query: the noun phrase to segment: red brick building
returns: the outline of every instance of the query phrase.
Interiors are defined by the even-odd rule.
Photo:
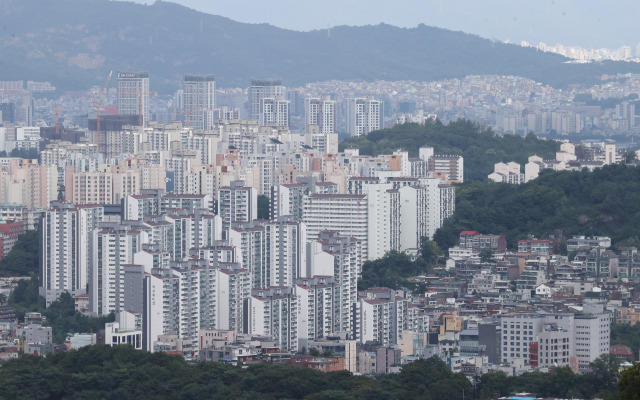
[[[26,232],[26,227],[22,221],[4,220],[0,222],[0,260],[2,260],[5,255],[9,253],[17,241],[19,236]]]
[[[291,358],[286,361],[286,364],[300,367],[314,369],[323,372],[328,372],[344,370],[344,357],[320,357],[301,355],[292,355]]]
[[[634,362],[634,354],[631,348],[627,346],[617,344],[619,345],[610,345],[610,354],[614,355],[618,359],[623,361],[627,361]]]
[[[462,231],[459,236],[460,240],[459,245],[462,248],[470,249],[475,252],[479,252],[488,248],[493,253],[504,253],[506,250],[506,238],[504,234],[498,235],[488,235],[482,234],[476,231]]]

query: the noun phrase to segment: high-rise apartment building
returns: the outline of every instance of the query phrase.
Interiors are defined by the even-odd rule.
[[[278,217],[287,215],[292,217],[297,221],[302,221],[302,212],[303,198],[307,190],[307,185],[297,183],[293,184],[274,185],[271,187],[270,216],[271,219],[277,219]]]
[[[218,193],[218,214],[222,219],[222,230],[226,233],[231,226],[231,222],[250,222],[257,218],[257,192],[255,188],[244,186],[244,181],[233,181],[230,186],[221,187]]]
[[[311,278],[299,278],[296,282],[294,289],[295,294],[299,297],[299,308],[300,312],[298,328],[298,334],[300,338],[306,338],[310,340],[315,340],[330,336],[335,332],[335,324],[336,312],[339,306],[336,302],[339,286],[331,276],[315,276]],[[347,307],[347,314],[350,309]]]
[[[47,305],[58,299],[63,292],[68,292],[74,295],[86,293],[88,278],[88,267],[91,256],[91,234],[103,217],[103,207],[97,206],[77,206],[71,203],[53,202],[51,207],[44,215],[41,223],[42,227],[40,231],[41,238],[40,295],[45,297]]]
[[[393,188],[391,183],[370,183],[362,185],[359,191],[367,196],[368,210],[368,237],[369,259],[375,259],[382,258],[385,254],[391,250],[400,250],[400,201],[399,192]],[[359,179],[354,179],[354,182],[348,182],[354,186],[358,186],[356,181],[363,181]]]
[[[214,124],[215,94],[215,75],[207,75],[185,74],[183,82],[183,109],[185,116],[186,126],[198,130],[208,130],[212,128]]]
[[[383,105],[382,101],[376,100],[369,96],[362,98],[353,98],[347,99],[346,126],[346,133],[350,136],[361,136],[373,131],[383,129]]]
[[[292,286],[295,280],[306,273],[306,228],[304,224],[295,221],[290,217],[281,217],[276,220],[269,221],[265,220],[257,220],[247,223],[234,223],[228,233],[229,244],[237,248],[240,256],[239,263],[250,272],[252,281],[252,288],[267,288],[273,286]]]
[[[89,310],[93,316],[102,316],[114,312],[124,311],[124,291],[125,265],[134,264],[134,255],[142,249],[142,244],[147,241],[147,233],[139,229],[134,225],[111,223],[104,223],[92,232],[92,257],[89,267],[88,289],[89,297]]]
[[[305,125],[317,125],[319,128],[319,132],[324,134],[335,133],[335,122],[336,118],[335,109],[335,101],[331,100],[327,97],[323,98],[309,98],[305,99]]]
[[[142,115],[142,123],[145,127],[149,119],[149,77],[148,72],[117,72],[117,107],[119,115]]]
[[[281,98],[285,95],[285,89],[280,79],[251,79],[251,85],[248,90],[249,104],[249,118],[252,120],[260,120],[263,113],[263,99],[268,98],[274,99]]]
[[[312,194],[304,197],[303,204],[303,221],[307,226],[307,233],[309,240],[319,240],[321,232],[326,231],[334,231],[338,233],[342,236],[352,236],[362,241],[362,256],[364,260],[368,260],[368,247],[367,243],[368,231],[368,217],[367,213],[368,205],[366,195],[336,194]]]
[[[289,127],[289,115],[290,101],[279,96],[272,98],[262,98],[261,101],[260,125],[264,126]]]
[[[357,285],[358,277],[361,273],[363,260],[362,255],[362,247],[363,241],[347,236],[342,236],[335,232],[322,232],[319,237],[319,242],[323,251],[333,258],[333,274],[325,274],[333,277],[336,285],[334,296],[335,304],[334,315],[332,319],[333,323],[333,333],[344,332],[351,332],[353,323],[350,312],[352,306],[357,300]]]
[[[140,174],[134,170],[123,170],[117,173],[117,168],[113,167],[111,171],[93,172],[75,172],[74,167],[69,166],[66,168],[65,181],[65,199],[76,204],[119,204],[121,200],[130,195],[136,195],[140,193]]]
[[[293,291],[291,287],[274,287],[266,289],[253,289],[247,303],[247,319],[248,333],[255,335],[269,335],[273,340],[275,345],[280,348],[294,351],[298,350],[299,303],[299,297]]]
[[[438,175],[444,180],[450,183],[462,183],[464,179],[464,166],[463,157],[455,155],[433,155],[428,160],[428,170],[433,173],[433,176]]]
[[[524,314],[506,315],[501,317],[502,328],[501,353],[502,363],[510,363],[520,358],[532,366],[562,366],[571,364],[571,358],[575,358],[580,372],[588,372],[590,368],[590,363],[600,356],[609,352],[611,314],[604,311],[603,304],[596,301],[586,300],[583,306],[583,313],[577,314]]]
[[[430,240],[433,236],[438,228],[442,225],[441,214],[441,197],[439,185],[442,182],[438,179],[428,179],[421,179],[419,185],[403,186],[398,189],[399,194],[400,234],[400,250],[405,251],[416,251],[420,248],[421,240],[424,237]]]

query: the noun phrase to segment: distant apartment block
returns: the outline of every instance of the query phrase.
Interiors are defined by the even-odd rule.
[[[150,119],[149,106],[149,76],[148,72],[119,71],[117,74],[117,104],[118,114],[123,115],[142,115],[142,125],[145,127]]]
[[[210,130],[214,125],[214,109],[216,108],[215,99],[215,90],[216,84],[214,75],[208,75],[186,74],[183,80],[183,111],[185,115],[186,126],[198,130]]]
[[[462,231],[460,234],[460,238],[459,247],[465,249],[470,249],[475,252],[479,252],[486,249],[494,253],[504,253],[506,250],[506,238],[504,234],[498,235],[488,235],[473,231]]]
[[[371,97],[366,97],[362,98],[353,98],[347,99],[346,107],[346,133],[350,136],[361,136],[383,128],[382,117],[383,119],[383,103]]]
[[[251,84],[248,90],[249,112],[249,119],[260,121],[264,113],[263,104],[264,106],[263,99],[269,98],[272,99],[282,98],[285,94],[285,88],[282,83],[282,80],[278,79],[252,79]]]

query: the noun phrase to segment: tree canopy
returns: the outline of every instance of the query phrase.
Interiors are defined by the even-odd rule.
[[[258,216],[257,214],[258,219],[269,219],[270,217],[270,199],[268,196],[264,195],[258,195],[257,204],[257,210]]]
[[[453,373],[439,357],[421,359],[404,365],[398,374],[382,375],[375,379],[361,376],[355,376],[346,371],[323,373],[315,370],[279,365],[261,364],[243,368],[227,364],[210,362],[187,364],[181,356],[139,351],[125,345],[113,347],[97,345],[41,357],[29,356],[9,361],[0,368],[0,398],[23,399],[55,398],[102,399],[301,399],[309,400],[344,399],[356,400],[419,399],[431,400],[468,398],[473,399],[491,399],[494,393],[505,396],[515,392],[531,392],[540,397],[571,398],[612,398],[617,395],[618,372],[615,360],[607,354],[592,363],[592,372],[576,376],[568,367],[555,368],[551,373],[533,372],[511,377],[500,371],[476,377],[474,386],[462,373]],[[620,387],[620,394],[631,393],[637,385],[637,369],[627,373],[623,372]]]
[[[392,128],[372,132],[363,136],[348,138],[339,145],[342,152],[345,148],[359,148],[360,154],[367,155],[392,154],[394,150],[403,149],[409,152],[410,157],[418,157],[419,147],[428,146],[433,147],[436,154],[453,154],[462,156],[464,160],[464,179],[474,181],[484,181],[493,171],[495,163],[514,161],[526,165],[530,156],[537,155],[545,159],[555,158],[555,153],[559,148],[558,142],[539,139],[533,134],[529,134],[525,137],[513,135],[499,136],[489,129],[468,120],[460,120],[444,125],[438,120],[434,121],[430,120],[423,125],[412,123],[397,125]]]
[[[474,230],[485,233],[506,234],[508,247],[514,248],[517,241],[530,234],[540,237],[560,231],[567,235],[589,235],[610,236],[615,245],[631,245],[640,246],[640,236],[636,228],[640,223],[640,167],[613,164],[593,171],[543,171],[538,178],[521,185],[489,182],[485,183],[472,182],[459,185],[456,192],[456,209],[453,216],[446,221],[433,237],[440,247],[447,248],[457,244],[461,230]]]
[[[633,325],[625,324],[618,324],[612,323],[610,332],[611,332],[611,345],[619,344],[627,346],[637,355],[640,350],[640,322]]]
[[[48,308],[45,308],[45,299],[39,295],[38,286],[38,277],[34,275],[30,280],[24,280],[19,282],[17,286],[11,293],[8,300],[9,305],[11,305],[19,319],[22,320],[26,312],[39,312],[47,318],[44,325],[52,327],[53,335],[53,339],[55,343],[62,343],[66,338],[68,333],[85,333],[96,332],[104,328],[105,323],[115,321],[115,315],[111,314],[107,316],[95,318],[84,315],[75,310],[75,303],[73,297],[68,293],[63,293],[57,301],[51,303]]]
[[[0,398],[25,399],[47,398],[148,399],[351,399],[447,399],[461,398],[463,392],[472,393],[472,385],[463,374],[451,372],[444,362],[435,357],[414,362],[404,367],[399,374],[387,376],[382,379],[374,379],[351,375],[348,371],[325,373],[309,369],[277,365],[256,365],[245,369],[222,363],[205,362],[189,365],[179,356],[138,351],[128,346],[111,347],[98,345],[86,347],[66,353],[52,354],[44,358],[29,356],[7,362],[0,370]]]
[[[38,231],[30,230],[19,236],[17,242],[9,253],[0,262],[0,276],[28,276],[32,274],[38,274],[39,270],[39,250]]]
[[[397,289],[403,287],[415,289],[417,285],[407,279],[416,276],[433,272],[433,267],[437,265],[440,252],[438,244],[423,237],[421,241],[421,251],[419,256],[413,262],[408,255],[402,252],[394,251],[390,251],[382,258],[365,262],[363,266],[362,275],[358,282],[359,289],[362,290],[375,286],[386,287],[393,289]]]

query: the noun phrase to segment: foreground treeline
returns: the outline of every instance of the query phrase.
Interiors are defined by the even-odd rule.
[[[458,243],[460,230],[474,230],[484,233],[506,234],[509,247],[514,248],[517,241],[531,234],[539,237],[561,231],[566,235],[587,235],[610,236],[616,246],[632,245],[640,246],[640,235],[637,228],[640,224],[640,167],[615,164],[592,171],[543,171],[538,178],[522,185],[513,185],[501,183],[466,183],[457,187],[455,212],[434,235],[434,239],[441,248],[448,248]]]
[[[434,148],[436,154],[453,154],[462,156],[464,160],[464,179],[474,181],[484,181],[493,170],[495,163],[514,161],[523,164],[528,163],[528,157],[535,154],[545,159],[555,158],[555,153],[559,148],[559,142],[538,139],[536,135],[530,133],[525,137],[513,135],[500,136],[476,123],[466,120],[459,120],[445,125],[437,121],[428,121],[423,125],[412,123],[397,125],[392,128],[372,132],[366,135],[348,138],[340,144],[340,151],[350,147],[359,149],[361,155],[367,155],[392,154],[395,150],[402,149],[408,151],[411,157],[418,157],[419,148],[423,146],[430,146]]]
[[[462,399],[489,399],[495,391],[503,396],[516,391],[536,392],[540,396],[591,398],[597,396],[608,398],[615,396],[617,377],[614,363],[604,359],[596,361],[593,373],[577,376],[567,368],[558,368],[552,373],[530,373],[515,377],[508,377],[502,372],[485,375],[472,384],[464,375],[452,373],[442,361],[435,357],[405,365],[400,373],[380,377],[376,379],[353,375],[345,371],[329,373],[323,373],[307,369],[276,365],[260,365],[244,368],[218,363],[198,363],[190,366],[180,357],[157,353],[153,354],[134,350],[130,347],[92,346],[43,358],[28,356],[8,362],[0,368],[0,399],[38,399],[57,398],[90,399],[302,399],[310,400],[346,399],[407,399]]]

